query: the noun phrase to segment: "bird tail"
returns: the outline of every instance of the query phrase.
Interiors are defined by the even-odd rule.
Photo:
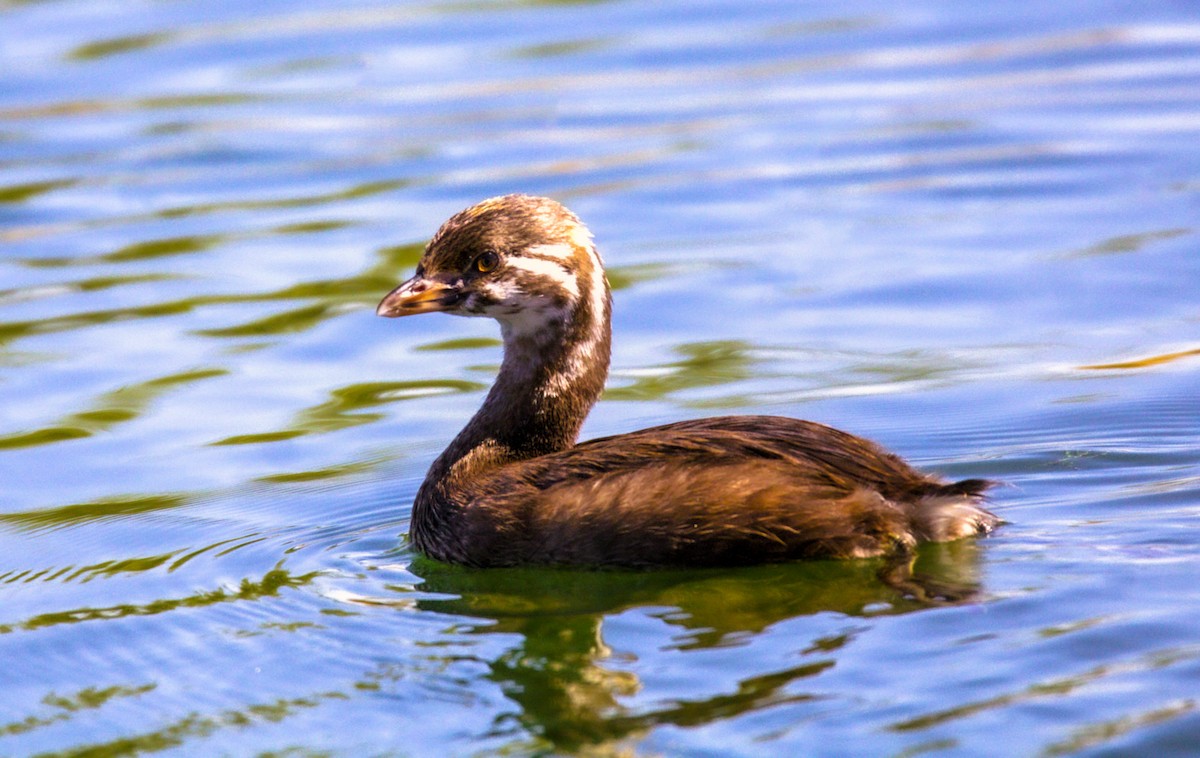
[[[986,492],[995,483],[984,479],[968,479],[952,483],[933,485],[917,502],[913,516],[916,528],[925,540],[940,542],[955,540],[968,536],[986,534],[1002,522],[999,518],[982,506]]]

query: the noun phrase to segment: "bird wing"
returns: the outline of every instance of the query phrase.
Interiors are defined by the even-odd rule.
[[[897,456],[866,439],[818,423],[778,416],[723,416],[678,422],[625,434],[591,440],[564,451],[526,461],[525,474],[545,486],[572,479],[587,479],[594,475],[650,465],[656,461],[716,465],[739,461],[781,461],[797,467],[804,475],[849,490],[864,486],[882,492],[887,498],[904,498],[930,486],[942,486],[940,480],[918,472]]]
[[[473,514],[481,527],[500,530],[494,543],[543,563],[565,562],[632,565],[748,563],[806,557],[860,557],[879,554],[882,548],[911,532],[908,514],[884,491],[936,484],[872,443],[819,424],[783,418],[759,416],[713,418],[682,422],[590,441],[564,451],[507,464],[475,480],[469,500],[485,506]]]

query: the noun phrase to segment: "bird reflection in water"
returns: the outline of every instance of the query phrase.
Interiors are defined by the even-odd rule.
[[[920,546],[915,561],[816,561],[713,570],[589,571],[538,568],[468,569],[419,558],[408,568],[424,581],[414,589],[437,596],[418,600],[418,609],[460,617],[466,622],[457,629],[469,635],[517,635],[517,641],[504,654],[478,662],[487,666],[486,679],[495,682],[516,707],[496,721],[493,734],[514,736],[516,749],[575,751],[593,748],[618,748],[661,726],[694,727],[774,706],[820,700],[819,688],[801,684],[837,665],[839,651],[871,628],[871,618],[979,601],[980,588],[980,545],[970,540]],[[671,630],[652,646],[664,656],[753,643],[756,637],[782,622],[832,613],[846,617],[837,634],[829,634],[828,624],[821,624],[812,638],[796,638],[794,666],[718,683],[685,699],[650,698],[636,703],[644,685],[633,671],[635,653],[612,648],[605,638],[606,620],[631,611],[643,614]]]

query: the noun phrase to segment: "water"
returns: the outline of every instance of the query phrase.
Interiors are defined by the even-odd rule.
[[[1190,754],[1200,741],[1196,511],[1200,506],[1200,254],[1200,14],[1188,3],[760,3],[0,2],[0,754],[864,754]],[[520,189],[566,201],[595,231],[616,288],[614,373],[584,437],[715,413],[776,413],[812,418],[875,438],[931,471],[1003,480],[993,506],[1009,523],[992,538],[923,550],[919,571],[979,590],[975,602],[930,609],[883,587],[871,562],[683,572],[463,571],[417,558],[403,543],[411,499],[428,464],[478,405],[500,359],[493,324],[438,316],[396,323],[373,317],[374,303],[413,268],[424,241],[449,214],[481,198]]]

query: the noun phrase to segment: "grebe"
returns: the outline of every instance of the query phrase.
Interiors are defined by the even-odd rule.
[[[610,289],[590,232],[574,214],[552,199],[516,194],[485,200],[449,218],[430,240],[413,276],[384,297],[376,312],[389,318],[434,312],[490,317],[500,322],[504,354],[499,374],[482,406],[431,467],[414,501],[409,539],[416,548],[436,560],[481,567],[536,564],[627,567],[736,565],[806,558],[863,558],[905,552],[921,541],[947,541],[989,532],[999,521],[981,505],[988,481],[973,478],[951,484],[916,470],[872,442],[818,423],[777,416],[728,416],[685,421],[574,444],[582,423],[604,388],[610,360]]]

